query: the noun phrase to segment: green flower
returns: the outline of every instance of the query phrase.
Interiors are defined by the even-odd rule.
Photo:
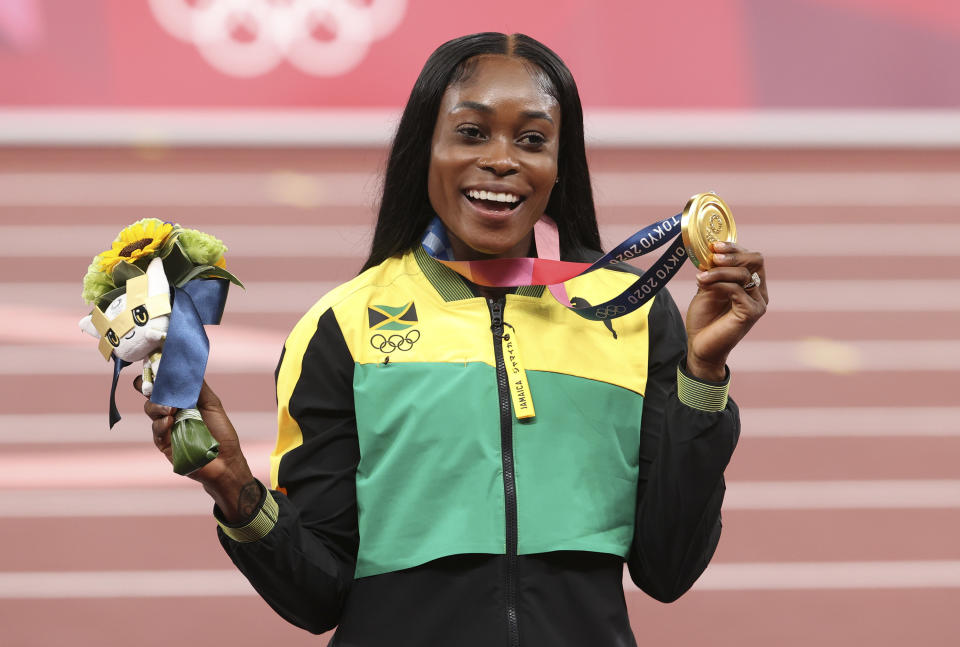
[[[99,270],[101,263],[98,255],[89,266],[86,274],[83,279],[82,297],[84,301],[89,304],[93,304],[99,297],[116,288],[109,275]]]
[[[178,240],[185,253],[194,264],[224,267],[223,255],[227,248],[222,241],[213,236],[197,230],[184,228],[179,233]]]

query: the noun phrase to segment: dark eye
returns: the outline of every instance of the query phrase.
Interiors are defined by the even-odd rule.
[[[539,147],[546,143],[546,138],[542,135],[538,133],[527,133],[521,136],[520,141],[522,144],[534,147]]]
[[[119,338],[113,329],[108,329],[105,336],[109,343],[115,348],[119,346],[120,342]]]
[[[139,326],[144,326],[147,322],[149,318],[149,315],[144,304],[133,309],[132,314],[133,319],[135,324]]]
[[[458,128],[457,132],[462,135],[466,138],[471,139],[478,139],[482,138],[482,132],[478,127],[470,125],[466,125]]]

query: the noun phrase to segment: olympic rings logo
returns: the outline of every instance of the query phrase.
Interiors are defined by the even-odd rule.
[[[597,318],[602,319],[606,319],[609,317],[615,317],[625,312],[626,308],[620,305],[609,306],[609,305],[602,308],[597,308],[594,313]]]
[[[718,235],[722,232],[723,228],[723,221],[722,217],[718,214],[713,214],[710,218],[708,225],[709,230],[714,234]]]
[[[388,336],[378,333],[373,335],[370,340],[372,347],[377,350],[388,353],[395,350],[404,351],[412,350],[413,345],[420,339],[420,332],[414,329],[407,332],[406,335],[392,334]]]
[[[237,77],[253,77],[266,74],[285,60],[309,75],[327,77],[343,75],[358,65],[366,56],[372,42],[383,38],[395,30],[404,16],[406,0],[236,0],[149,0],[149,5],[156,19],[168,33],[181,40],[193,43],[207,62],[223,73]]]

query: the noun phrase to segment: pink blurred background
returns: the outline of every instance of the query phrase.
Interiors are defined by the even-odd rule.
[[[719,645],[956,645],[960,639],[960,406],[955,395],[960,361],[960,222],[956,198],[960,172],[960,4],[947,0],[697,0],[670,3],[489,0],[483,3],[424,0],[0,0],[0,316],[0,474],[0,623],[4,646],[234,644],[322,645],[327,643],[282,622],[234,570],[216,542],[208,498],[194,483],[175,477],[151,444],[138,397],[121,381],[119,402],[124,418],[113,431],[106,428],[107,367],[75,323],[88,310],[78,296],[85,266],[128,223],[151,216],[210,231],[228,243],[228,264],[248,287],[231,293],[222,327],[213,330],[208,376],[237,423],[252,466],[264,479],[273,438],[273,369],[287,331],[322,293],[357,273],[370,239],[379,178],[398,113],[425,58],[444,40],[476,30],[521,31],[544,41],[567,61],[580,86],[602,233],[607,244],[680,209],[692,193],[716,189],[734,209],[743,244],[766,253],[772,302],[769,312],[732,356],[733,396],[742,406],[743,436],[728,473],[724,536],[713,563],[691,592],[672,605],[657,604],[626,582],[627,602],[639,643]],[[683,270],[669,287],[682,308],[693,292],[692,273]]]
[[[489,0],[481,6],[457,2],[365,0],[313,4],[334,8],[308,15],[292,0],[241,2],[205,0],[83,0],[5,0],[0,10],[0,103],[11,107],[259,108],[328,107],[396,108],[402,104],[423,61],[440,41],[474,31],[522,31],[548,44],[563,56],[578,80],[584,104],[592,108],[950,108],[960,103],[960,86],[954,66],[960,57],[960,5],[942,0],[705,0],[670,3]],[[315,58],[352,59],[355,63],[292,64],[289,52],[307,47],[311,40]],[[303,29],[276,26],[276,14],[288,12]],[[365,21],[345,35],[335,30]],[[334,72],[316,72],[325,66]]]

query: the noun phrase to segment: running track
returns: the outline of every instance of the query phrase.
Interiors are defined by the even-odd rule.
[[[733,395],[743,408],[743,434],[729,472],[724,535],[713,563],[692,591],[673,605],[661,605],[628,585],[630,616],[641,644],[736,646],[956,645],[960,639],[960,406],[956,394],[960,356],[960,230],[956,194],[960,176],[958,151],[606,150],[591,154],[606,241],[680,210],[689,194],[714,189],[733,207],[744,245],[766,252],[772,301],[769,312],[732,357]],[[150,215],[217,233],[229,244],[228,262],[249,288],[232,292],[222,327],[211,331],[213,349],[208,376],[237,423],[254,467],[264,477],[272,433],[272,370],[286,333],[303,311],[330,286],[355,274],[368,240],[382,151],[231,150],[30,150],[0,149],[0,502],[0,623],[4,646],[226,644],[323,645],[327,642],[284,624],[236,574],[216,541],[207,496],[193,483],[176,477],[153,446],[128,374],[121,382],[119,405],[125,418],[112,432],[106,428],[107,367],[75,323],[87,311],[79,298],[80,280],[92,254],[103,248],[122,225]],[[686,269],[671,286],[679,303],[689,299],[693,270]]]

